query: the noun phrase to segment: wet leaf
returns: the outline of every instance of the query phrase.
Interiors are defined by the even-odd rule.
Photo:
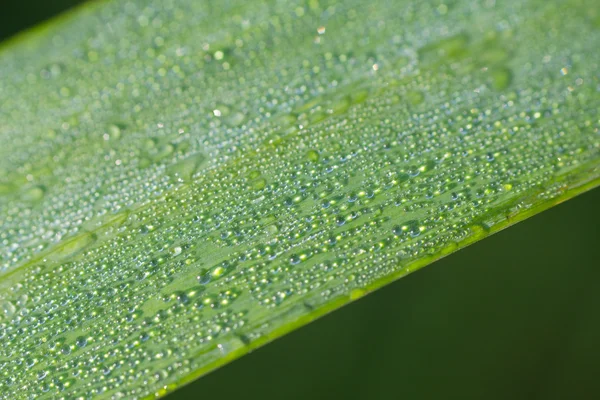
[[[154,1],[96,2],[3,45],[0,51],[0,335],[0,398],[138,398],[159,396],[381,286],[499,230],[597,185],[600,178],[600,52],[600,33],[595,1],[384,1]]]

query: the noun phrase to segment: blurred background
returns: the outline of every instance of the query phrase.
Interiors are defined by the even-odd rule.
[[[0,3],[0,42],[19,32],[35,25],[84,1],[80,0],[2,0]]]
[[[168,396],[168,400],[194,398],[333,399],[599,399],[600,392],[600,189],[596,189],[499,233],[388,286],[214,372]],[[77,4],[79,0],[4,0],[0,14],[0,41]]]
[[[388,286],[244,357],[174,393],[168,400],[195,398],[205,394],[221,398],[302,399],[530,399],[600,399],[600,190],[596,189],[551,209],[458,252]]]

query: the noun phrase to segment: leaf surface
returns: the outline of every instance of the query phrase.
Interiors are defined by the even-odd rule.
[[[161,396],[187,382],[381,286],[518,221],[597,185],[600,178],[600,16],[593,0],[545,1],[300,1],[133,1],[95,2],[4,45],[0,50],[0,369],[0,398],[137,398]]]

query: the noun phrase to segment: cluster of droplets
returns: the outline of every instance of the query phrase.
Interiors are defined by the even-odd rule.
[[[594,51],[600,40],[597,16],[580,16],[586,0],[559,5],[531,2],[496,9],[494,1],[482,6],[409,1],[391,11],[387,2],[280,1],[260,4],[237,1],[222,9],[200,2],[172,1],[108,3],[50,30],[49,35],[3,50],[0,84],[2,116],[0,166],[0,341],[0,398],[134,398],[165,393],[186,376],[205,371],[298,323],[299,318],[334,304],[340,304],[485,235],[531,206],[558,198],[569,188],[598,176],[600,86],[596,72],[600,60]]]

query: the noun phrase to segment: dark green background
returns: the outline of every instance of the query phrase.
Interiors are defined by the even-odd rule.
[[[199,398],[206,393],[221,398],[304,399],[562,399],[599,399],[600,392],[600,265],[598,261],[600,216],[600,190],[594,190],[499,233],[388,286],[219,370],[184,388],[171,398]]]
[[[600,399],[600,233],[600,190],[594,190],[463,250],[291,334],[201,379],[168,397],[172,400],[187,398],[300,399]],[[9,0],[0,12],[0,40],[75,4],[78,0],[20,1]]]
[[[83,2],[82,0],[0,0],[0,41],[18,32],[43,21],[52,16],[73,6]]]

